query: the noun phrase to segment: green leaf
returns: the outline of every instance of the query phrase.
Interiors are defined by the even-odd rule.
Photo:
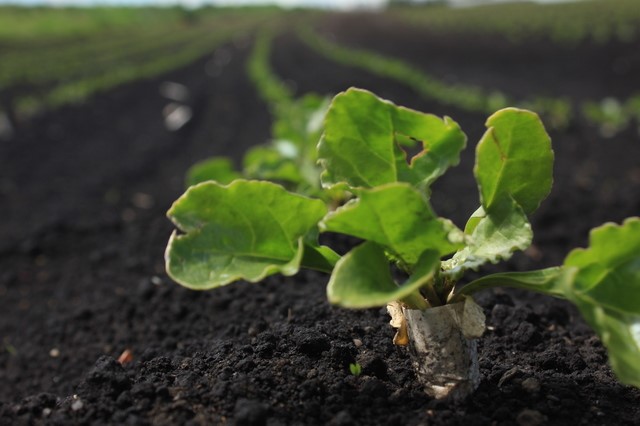
[[[172,278],[186,287],[203,290],[221,286],[240,279],[256,282],[271,274],[278,273],[293,275],[298,271],[302,259],[305,237],[308,233],[317,232],[317,224],[327,211],[323,202],[287,192],[281,186],[267,182],[237,180],[226,187],[209,181],[192,187],[176,201],[167,215],[184,234],[180,235],[174,232],[167,247],[166,258],[167,271]]]
[[[459,164],[460,152],[465,148],[467,139],[457,123],[448,117],[441,119],[433,115],[421,113],[410,109],[394,106],[392,110],[396,134],[404,135],[423,142],[423,150],[413,157],[410,162],[410,167],[413,173],[412,181],[428,186],[445,173],[448,168]]]
[[[564,292],[558,281],[561,277],[563,273],[563,269],[559,267],[553,267],[545,269],[533,271],[498,273],[485,276],[468,283],[454,294],[449,302],[452,303],[463,300],[463,295],[469,295],[485,289],[497,287],[508,287],[524,289],[550,295],[564,299]]]
[[[565,296],[576,304],[587,321],[596,331],[609,352],[609,357],[612,368],[622,382],[640,387],[640,218],[628,218],[622,225],[606,224],[593,230],[590,235],[590,248],[573,250],[566,258],[564,264],[565,268],[575,271],[575,279],[566,281]]]
[[[187,187],[195,185],[199,183],[211,180],[215,181],[221,184],[226,184],[236,179],[241,178],[241,174],[235,170],[232,162],[229,158],[223,157],[215,157],[210,159],[197,163],[191,167],[187,173],[186,183]]]
[[[283,144],[274,146],[256,146],[250,149],[244,156],[243,163],[245,174],[252,179],[260,179],[283,183],[294,184],[298,184],[302,179],[300,172],[291,157],[285,154]]]
[[[331,273],[337,262],[340,258],[340,256],[327,246],[320,246],[316,244],[305,244],[304,249],[304,253],[301,266],[323,272]]]
[[[421,194],[408,183],[389,183],[372,189],[354,190],[357,198],[327,215],[320,225],[321,231],[333,231],[358,237],[376,243],[407,265],[414,265],[425,250],[433,250],[443,256],[451,253],[462,246],[463,238],[462,232],[449,221],[436,217],[429,204]]]
[[[474,269],[487,262],[495,263],[510,258],[513,252],[526,249],[531,243],[533,235],[530,224],[521,207],[514,201],[508,198],[492,206],[491,214],[487,215],[482,208],[475,212],[467,226],[466,231],[471,231],[470,240],[467,246],[455,254],[452,259],[443,262],[443,268],[449,275],[456,276],[466,269]]]
[[[471,215],[465,226],[464,232],[468,235],[472,235],[478,225],[487,215],[482,206],[481,206]]]
[[[319,160],[325,170],[322,175],[323,184],[328,186],[342,182],[346,182],[353,187],[371,187],[399,180],[397,175],[408,173],[408,164],[400,158],[401,152],[395,143],[392,119],[388,104],[369,92],[361,90],[351,89],[334,97],[325,119],[325,131],[318,147]]]
[[[275,139],[289,141],[299,146],[302,151],[309,151],[309,153],[315,155],[315,148],[323,129],[323,120],[329,105],[329,99],[313,94],[308,94],[303,97],[294,101],[285,108],[278,109],[278,113],[274,123],[272,132]]]
[[[611,366],[621,382],[640,387],[640,218],[628,218],[623,225],[606,224],[591,231],[589,248],[573,250],[566,258],[563,267],[527,272],[494,274],[475,280],[456,292],[452,302],[464,296],[489,287],[506,286],[526,289],[568,299],[576,305],[588,323],[593,327],[608,350]]]
[[[391,276],[389,265],[382,247],[372,242],[365,242],[341,258],[338,262],[330,279],[327,289],[327,295],[330,303],[349,308],[367,308],[383,306],[392,301],[403,299],[431,281],[439,268],[439,254],[434,251],[426,251],[421,257],[414,272],[407,282],[400,286],[396,284]]]
[[[324,169],[321,180],[326,187],[344,182],[352,187],[373,187],[388,183],[401,181],[415,184],[429,185],[449,167],[459,163],[459,153],[466,143],[466,137],[457,124],[448,118],[443,120],[435,116],[396,106],[392,103],[381,99],[367,91],[353,88],[336,96],[332,102],[325,119],[325,133],[318,146],[319,160]],[[407,155],[399,145],[405,144],[409,137],[423,142],[423,150],[407,162]]]
[[[551,142],[538,116],[530,111],[508,108],[497,112],[488,119],[486,125],[488,129],[477,146],[476,157],[476,164],[474,171],[479,187],[482,205],[486,211],[491,211],[494,205],[509,197],[513,198],[522,208],[525,213],[529,214],[536,210],[542,200],[547,196],[551,189],[554,153],[551,148]]]
[[[583,297],[578,297],[573,301],[578,307],[588,323],[595,329],[608,352],[610,364],[620,382],[640,388],[640,369],[638,361],[640,357],[640,315],[632,315],[598,306],[598,303],[591,299]]]
[[[465,227],[465,234],[471,236],[469,246],[455,254],[453,258],[443,263],[443,267],[449,276],[458,277],[465,269],[474,269],[486,262],[494,263],[507,259],[517,250],[525,250],[531,243],[533,234],[526,215],[536,210],[540,203],[548,194],[552,185],[553,153],[550,139],[537,115],[529,111],[512,108],[507,108],[493,114],[487,121],[487,131],[477,146],[475,167],[474,171],[481,195],[481,207],[472,214]]]
[[[322,195],[320,183],[320,170],[317,164],[317,153],[316,146],[320,137],[324,115],[328,107],[328,100],[315,95],[308,95],[300,99],[284,103],[276,103],[274,110],[276,117],[273,127],[273,139],[269,144],[255,147],[249,150],[244,158],[244,170],[247,177],[254,179],[261,179],[281,183],[291,190],[307,194]]]
[[[584,292],[597,299],[602,303],[616,309],[621,309],[628,312],[640,312],[640,220],[636,218],[630,218],[621,226],[610,223],[591,230],[589,249],[575,249],[568,255],[564,262],[565,266],[579,268],[579,272],[576,278],[576,291]]]

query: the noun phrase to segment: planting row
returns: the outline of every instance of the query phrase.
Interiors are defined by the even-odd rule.
[[[99,39],[84,43],[38,52],[16,52],[3,55],[6,63],[0,71],[0,87],[5,89],[17,86],[41,86],[63,82],[98,74],[107,67],[129,63],[143,62],[145,58],[173,52],[181,46],[205,36],[210,31],[207,26],[188,27],[176,26],[165,28],[155,28],[149,31],[143,30],[136,34],[122,33],[104,40]]]
[[[122,83],[164,72],[194,60],[231,36],[232,29],[250,29],[280,13],[267,9],[254,11],[222,11],[193,13],[198,19],[169,20],[162,14],[149,27],[132,28],[130,20],[122,18],[124,31],[109,32],[107,37],[95,32],[84,41],[58,39],[55,49],[50,48],[50,42],[27,51],[0,47],[0,88],[3,94],[2,107],[13,117],[43,108],[49,108],[82,99],[94,92],[104,90]],[[312,29],[306,19],[298,28],[297,35],[312,49],[332,60],[345,65],[358,67],[377,75],[399,81],[412,87],[420,96],[469,111],[487,114],[505,106],[515,105],[537,111],[552,128],[564,128],[573,119],[580,117],[598,126],[603,136],[610,136],[627,127],[635,119],[640,121],[640,94],[623,99],[610,98],[588,100],[578,103],[567,97],[531,96],[516,98],[499,89],[467,84],[451,84],[425,72],[411,63],[375,52],[350,47],[330,41]],[[548,6],[514,5],[499,8],[483,7],[461,10],[433,8],[412,8],[414,16],[435,18],[442,15],[455,17],[455,22],[467,22],[466,26],[456,26],[460,32],[465,28],[472,28],[477,16],[505,16],[534,10],[542,16],[552,9],[561,16],[580,10],[581,19],[571,20],[587,23],[594,10],[600,10],[602,2],[586,2],[579,5]],[[610,15],[631,20],[635,19],[635,13],[621,13],[628,7],[628,2],[621,0],[611,9]],[[489,19],[485,26],[473,30],[488,33],[501,27]],[[432,27],[435,33],[456,32],[446,25]],[[405,11],[393,9],[387,16],[402,16]],[[85,60],[90,54],[92,61]]]
[[[603,136],[611,136],[623,129],[635,118],[640,126],[640,94],[631,96],[623,101],[612,98],[584,101],[578,104],[566,97],[532,96],[525,99],[516,99],[497,89],[488,90],[479,86],[460,84],[448,84],[405,61],[372,51],[353,48],[329,40],[307,26],[298,26],[297,34],[308,46],[331,60],[344,65],[360,68],[379,76],[391,79],[410,86],[415,92],[426,99],[433,99],[444,105],[450,105],[470,112],[489,113],[497,109],[515,105],[519,107],[535,110],[544,117],[546,122],[553,128],[565,128],[575,117],[580,117],[599,127]]]
[[[137,30],[129,28],[116,35],[108,37],[91,37],[85,42],[74,42],[52,49],[35,49],[31,52],[4,51],[0,63],[0,88],[2,92],[2,107],[12,118],[44,108],[51,108],[68,103],[79,101],[96,92],[107,90],[123,83],[160,74],[187,64],[210,52],[222,43],[248,32],[274,16],[270,11],[259,13],[223,13],[210,16],[189,24],[177,22],[165,26],[157,25]]]
[[[0,50],[19,50],[60,46],[89,38],[98,37],[121,31],[125,29],[134,29],[143,26],[172,24],[178,20],[183,20],[191,12],[178,8],[145,8],[115,7],[65,8],[5,6],[0,6]]]
[[[482,6],[463,9],[454,9],[443,7],[399,8],[392,12],[394,16],[409,24],[427,28],[432,32],[449,34],[456,33],[470,35],[488,33],[508,38],[512,42],[517,43],[535,38],[562,44],[574,45],[583,41],[591,41],[601,44],[614,40],[625,41],[633,40],[637,36],[640,23],[640,10],[635,0],[592,0],[560,4],[542,5],[531,3],[518,3]]]
[[[315,147],[320,136],[322,120],[327,109],[329,100],[318,95],[308,94],[299,99],[294,99],[292,90],[273,72],[269,63],[273,36],[273,30],[266,30],[259,33],[247,62],[247,73],[256,90],[269,109],[273,119],[271,139],[265,143],[253,147],[244,155],[241,171],[235,171],[231,159],[218,157],[202,161],[191,168],[187,176],[187,187],[210,179],[226,184],[238,178],[261,179],[278,182],[291,190],[314,195],[333,197],[334,193],[326,193],[320,189],[319,171],[316,165],[317,159]]]

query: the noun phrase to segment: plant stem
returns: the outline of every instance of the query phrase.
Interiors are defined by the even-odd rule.
[[[426,299],[430,305],[434,307],[436,306],[440,306],[443,304],[439,297],[438,296],[432,284],[433,283],[430,283],[421,288],[423,289],[425,293]]]
[[[534,271],[522,272],[500,273],[489,275],[473,281],[451,294],[447,303],[455,303],[464,300],[464,296],[468,296],[478,291],[494,287],[505,287],[520,288],[545,294],[564,299],[564,295],[555,283],[558,279],[562,279],[565,274],[572,273],[561,267],[552,267],[550,268]]]
[[[425,310],[431,307],[428,301],[423,298],[419,291],[415,291],[408,296],[402,299],[401,302],[405,304],[409,309]]]

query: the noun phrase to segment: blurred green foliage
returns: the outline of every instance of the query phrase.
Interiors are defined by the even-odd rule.
[[[124,83],[154,76],[188,64],[213,51],[216,47],[232,38],[246,35],[256,27],[280,14],[276,8],[205,8],[191,11],[180,7],[154,8],[97,7],[93,8],[43,8],[1,7],[0,15],[0,109],[4,109],[13,118],[70,103],[82,101],[94,93],[107,90]]]
[[[640,33],[640,6],[637,0],[587,0],[555,4],[515,3],[505,3],[457,9],[442,7],[411,7],[393,8],[391,13],[397,17],[435,32],[474,34],[491,34],[504,36],[515,43],[533,38],[550,40],[556,43],[573,45],[585,40],[590,40],[599,43],[605,43],[610,40],[630,41]]]

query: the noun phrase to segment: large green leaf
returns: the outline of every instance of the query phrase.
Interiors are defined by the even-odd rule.
[[[372,189],[354,190],[357,198],[327,215],[320,225],[321,230],[337,232],[354,236],[377,243],[392,255],[407,265],[414,265],[425,250],[433,250],[443,256],[451,253],[462,246],[464,236],[451,222],[437,217],[423,196],[409,184],[398,182],[383,185]]]
[[[575,290],[588,294],[604,305],[630,312],[640,312],[640,220],[636,218],[630,218],[621,226],[610,223],[594,229],[590,235],[590,244],[588,249],[574,249],[565,260],[565,266],[581,269],[576,278],[576,285]]]
[[[281,186],[267,182],[237,180],[227,186],[207,182],[192,187],[176,201],[167,214],[183,234],[179,235],[174,232],[167,248],[166,257],[167,271],[173,279],[185,286],[195,289],[207,289],[221,286],[240,279],[256,282],[271,274],[279,272],[286,275],[292,275],[298,271],[303,255],[305,237],[308,233],[317,232],[317,223],[327,213],[323,201],[311,199],[287,192]]]
[[[236,179],[240,178],[241,174],[236,171],[231,160],[225,157],[215,157],[210,159],[197,163],[191,167],[187,173],[186,184],[187,187],[192,186],[205,181],[213,180],[221,184],[227,184]]]
[[[565,296],[576,304],[587,321],[598,333],[604,345],[608,348],[610,362],[614,371],[622,382],[640,387],[640,218],[629,218],[622,225],[606,224],[591,231],[589,248],[573,250],[567,257],[564,264],[565,268],[575,271],[575,279],[566,281]]]
[[[542,200],[547,196],[551,189],[554,153],[551,148],[551,141],[538,116],[534,112],[512,108],[507,108],[497,112],[488,119],[486,125],[488,129],[477,146],[476,157],[476,164],[474,171],[479,187],[482,205],[486,211],[490,212],[495,204],[509,197],[513,198],[522,208],[525,213],[529,214],[536,210]]]
[[[320,162],[324,169],[322,179],[324,186],[345,183],[352,187],[373,187],[387,183],[402,181],[414,184],[429,184],[439,176],[449,167],[459,162],[459,152],[466,144],[466,137],[455,122],[448,118],[444,120],[429,114],[425,114],[395,105],[379,98],[367,91],[353,88],[336,96],[332,102],[325,119],[325,131],[318,148]],[[424,149],[408,162],[406,153],[400,148],[409,138],[423,141]]]
[[[403,299],[432,280],[439,267],[440,262],[438,253],[434,251],[426,251],[421,257],[414,272],[406,283],[400,286],[396,284],[391,275],[388,262],[382,247],[372,242],[365,242],[341,258],[337,263],[327,288],[327,295],[330,303],[349,308],[367,308],[383,306],[392,301]]]
[[[512,108],[507,108],[493,114],[487,121],[487,131],[477,146],[474,171],[481,195],[481,207],[472,214],[465,227],[465,233],[471,236],[469,245],[459,252],[443,265],[447,273],[455,277],[462,273],[465,269],[474,269],[486,262],[495,263],[509,258],[515,250],[525,250],[532,242],[532,231],[526,215],[532,213],[549,193],[552,184],[553,154],[550,140],[537,114],[528,111]]]
[[[533,235],[530,223],[522,209],[514,200],[507,198],[492,206],[491,214],[486,214],[482,208],[475,212],[468,223],[465,231],[471,233],[468,245],[453,256],[453,258],[443,263],[443,267],[451,276],[456,276],[466,269],[474,269],[487,262],[495,263],[510,258],[514,251],[526,249],[531,243]]]

